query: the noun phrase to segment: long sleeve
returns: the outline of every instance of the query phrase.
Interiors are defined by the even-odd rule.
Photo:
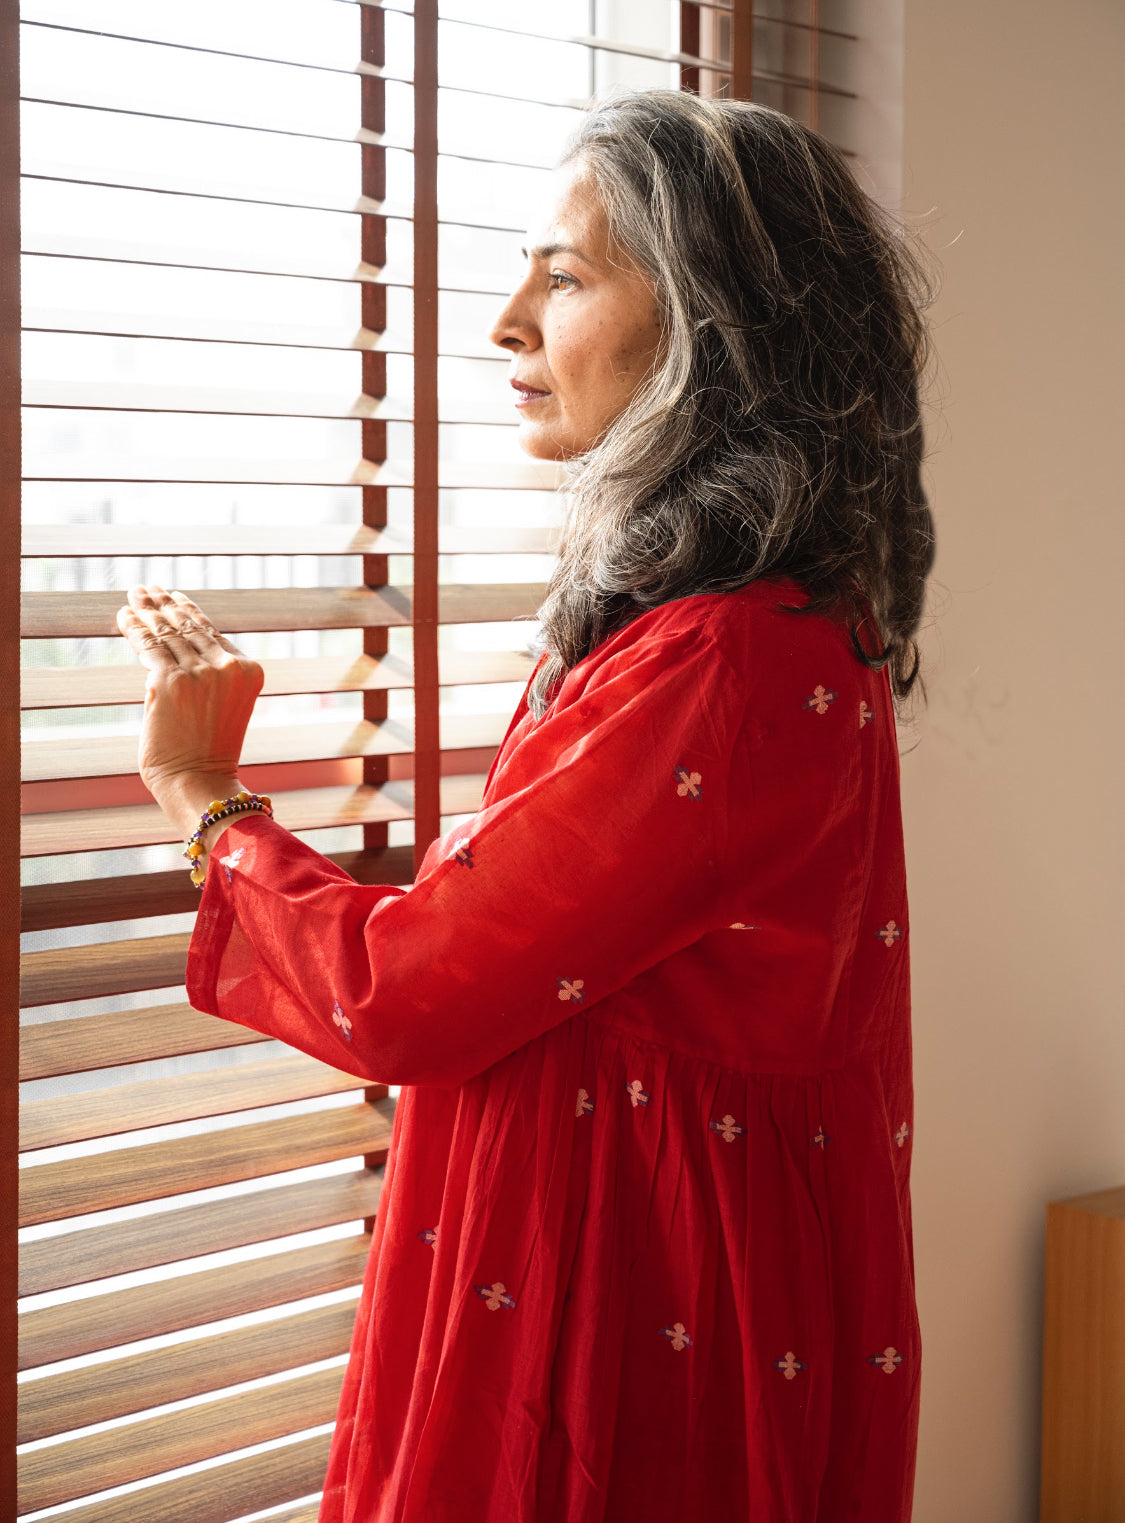
[[[697,623],[624,643],[535,724],[527,714],[512,732],[479,814],[432,847],[411,889],[361,885],[274,822],[258,815],[234,819],[213,850],[188,966],[188,995],[196,1007],[273,1035],[337,1067],[387,1083],[459,1085],[555,1025],[585,1011],[645,971],[717,928],[729,873],[725,829],[737,736],[746,698],[712,637],[705,605]]]

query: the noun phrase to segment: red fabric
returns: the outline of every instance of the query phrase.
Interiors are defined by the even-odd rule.
[[[262,816],[234,820],[213,851],[187,981],[192,1002],[360,1075],[404,1085],[321,1508],[323,1523],[908,1523],[915,1461],[920,1362],[909,1205],[912,1110],[907,921],[894,716],[886,676],[866,669],[835,622],[778,610],[801,594],[778,581],[731,594],[685,598],[644,615],[576,666],[539,722],[521,705],[491,774],[479,815],[432,847],[411,890],[363,886]]]

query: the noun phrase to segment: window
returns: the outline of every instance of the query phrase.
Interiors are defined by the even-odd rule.
[[[23,782],[19,1516],[81,1519],[312,1520],[392,1122],[394,1094],[190,1010],[181,984],[195,897],[171,832],[135,777],[135,733],[144,683],[112,624],[124,589],[142,579],[188,590],[265,665],[268,683],[244,752],[246,783],[273,794],[279,819],[364,882],[409,882],[415,858],[444,823],[474,810],[489,762],[528,674],[534,617],[561,518],[557,468],[521,456],[502,387],[505,359],[484,337],[512,271],[526,203],[588,96],[620,84],[749,92],[843,134],[848,27],[822,25],[815,2],[767,6],[564,0],[545,10],[486,0],[365,0],[205,0],[174,9],[134,0],[25,0],[22,7],[23,553]],[[4,392],[7,533],[14,548],[18,500],[16,395]],[[13,258],[4,267],[3,339],[14,361]],[[0,40],[14,58],[18,17],[3,5]],[[12,258],[18,230],[9,200],[0,219]],[[15,101],[5,99],[5,149],[15,149]]]

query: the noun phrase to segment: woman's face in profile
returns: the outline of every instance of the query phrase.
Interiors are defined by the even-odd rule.
[[[588,450],[618,417],[652,369],[660,344],[660,314],[652,285],[621,252],[610,247],[607,218],[580,163],[566,166],[553,177],[555,195],[529,229],[526,275],[502,311],[491,334],[492,341],[510,352],[522,448],[535,458],[556,460]]]

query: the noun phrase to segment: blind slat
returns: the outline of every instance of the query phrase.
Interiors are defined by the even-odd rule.
[[[408,531],[395,527],[380,529],[363,525],[328,523],[321,525],[280,523],[276,525],[218,524],[180,524],[136,525],[124,524],[24,525],[21,553],[29,558],[197,556],[221,553],[224,557],[246,555],[410,555],[414,544]],[[560,532],[555,526],[483,526],[442,525],[438,534],[441,554],[548,554],[556,549]],[[35,668],[24,674],[35,678]]]
[[[29,1168],[21,1170],[20,1226],[29,1226],[190,1191],[266,1176],[280,1169],[295,1169],[352,1157],[384,1158],[391,1136],[394,1101],[386,1099],[351,1107],[254,1124]]]
[[[23,856],[52,855],[173,842],[179,838],[160,809],[154,803],[23,815],[22,820]],[[279,821],[293,831],[409,820],[413,811],[411,784],[392,781],[379,787],[328,787],[273,794],[275,814]],[[477,773],[446,776],[442,781],[442,809],[445,814],[472,813],[478,806],[484,779]]]
[[[28,1512],[119,1486],[221,1454],[333,1421],[344,1371],[333,1368],[190,1407],[179,1412],[140,1421],[21,1455],[19,1463],[19,1496],[21,1509]]]
[[[242,752],[242,767],[354,757],[411,755],[414,742],[409,717],[372,723],[367,721],[252,727],[247,733]],[[105,777],[136,774],[137,763],[136,740],[132,735],[122,737],[66,738],[26,744],[23,748],[23,781],[28,782]],[[511,719],[508,713],[495,714],[450,714],[441,718],[442,750],[452,752],[498,746]]]
[[[409,656],[387,655],[374,658],[361,653],[352,658],[296,658],[263,662],[265,676],[263,696],[336,693],[411,688],[413,679]],[[21,685],[21,705],[25,709],[107,706],[143,703],[146,672],[140,665],[100,667],[48,667],[24,669]],[[531,672],[532,659],[521,651],[447,651],[438,653],[441,685],[485,685],[526,681]]]
[[[20,1142],[21,1152],[109,1136],[129,1131],[367,1088],[370,1099],[374,1088],[355,1076],[339,1071],[303,1054],[292,1052],[260,1062],[213,1068],[180,1076],[171,1084],[161,1079],[86,1091],[68,1098],[64,1106],[55,1098],[25,1103],[21,1111]]]
[[[82,1072],[255,1043],[269,1040],[259,1033],[233,1023],[219,1021],[181,1002],[26,1026],[20,1032],[20,1079],[27,1082],[69,1073]]]
[[[185,1477],[67,1511],[65,1523],[137,1523],[139,1506],[143,1506],[143,1523],[229,1523],[254,1511],[316,1492],[322,1487],[329,1449],[328,1434],[281,1446],[259,1455],[218,1466]]]
[[[84,1427],[329,1358],[347,1352],[356,1311],[351,1301],[272,1320],[266,1323],[206,1337],[176,1347],[136,1355],[98,1365],[96,1380],[91,1380],[89,1370],[81,1369],[22,1383],[19,1389],[19,1441],[25,1443]]]
[[[156,873],[140,873],[101,879],[77,879],[24,886],[21,899],[21,930],[28,931],[195,911],[198,906],[198,894],[186,872],[177,869]],[[328,853],[329,858],[359,882],[398,885],[410,882],[414,873],[412,855],[407,848],[397,847],[379,851],[357,850]]]
[[[382,1168],[362,1170],[285,1185],[271,1185],[226,1199],[177,1208],[27,1242],[21,1251],[20,1296],[28,1296],[177,1262],[239,1247],[347,1223],[359,1223],[374,1216],[381,1196]],[[320,1293],[297,1288],[293,1298]],[[278,1254],[264,1261],[272,1266]],[[211,1320],[228,1312],[214,1312]]]
[[[403,585],[373,588],[358,586],[293,587],[237,590],[182,589],[228,634],[305,629],[350,629],[407,626],[411,618],[411,587]],[[21,631],[24,638],[76,638],[119,635],[115,617],[124,600],[120,592],[70,592],[30,592],[23,600]],[[443,624],[500,622],[534,615],[543,596],[542,583],[501,583],[497,584],[443,585],[439,593],[439,617]]]
[[[22,954],[21,960],[20,999],[23,1007],[171,986],[183,982],[190,932],[58,949]]]

